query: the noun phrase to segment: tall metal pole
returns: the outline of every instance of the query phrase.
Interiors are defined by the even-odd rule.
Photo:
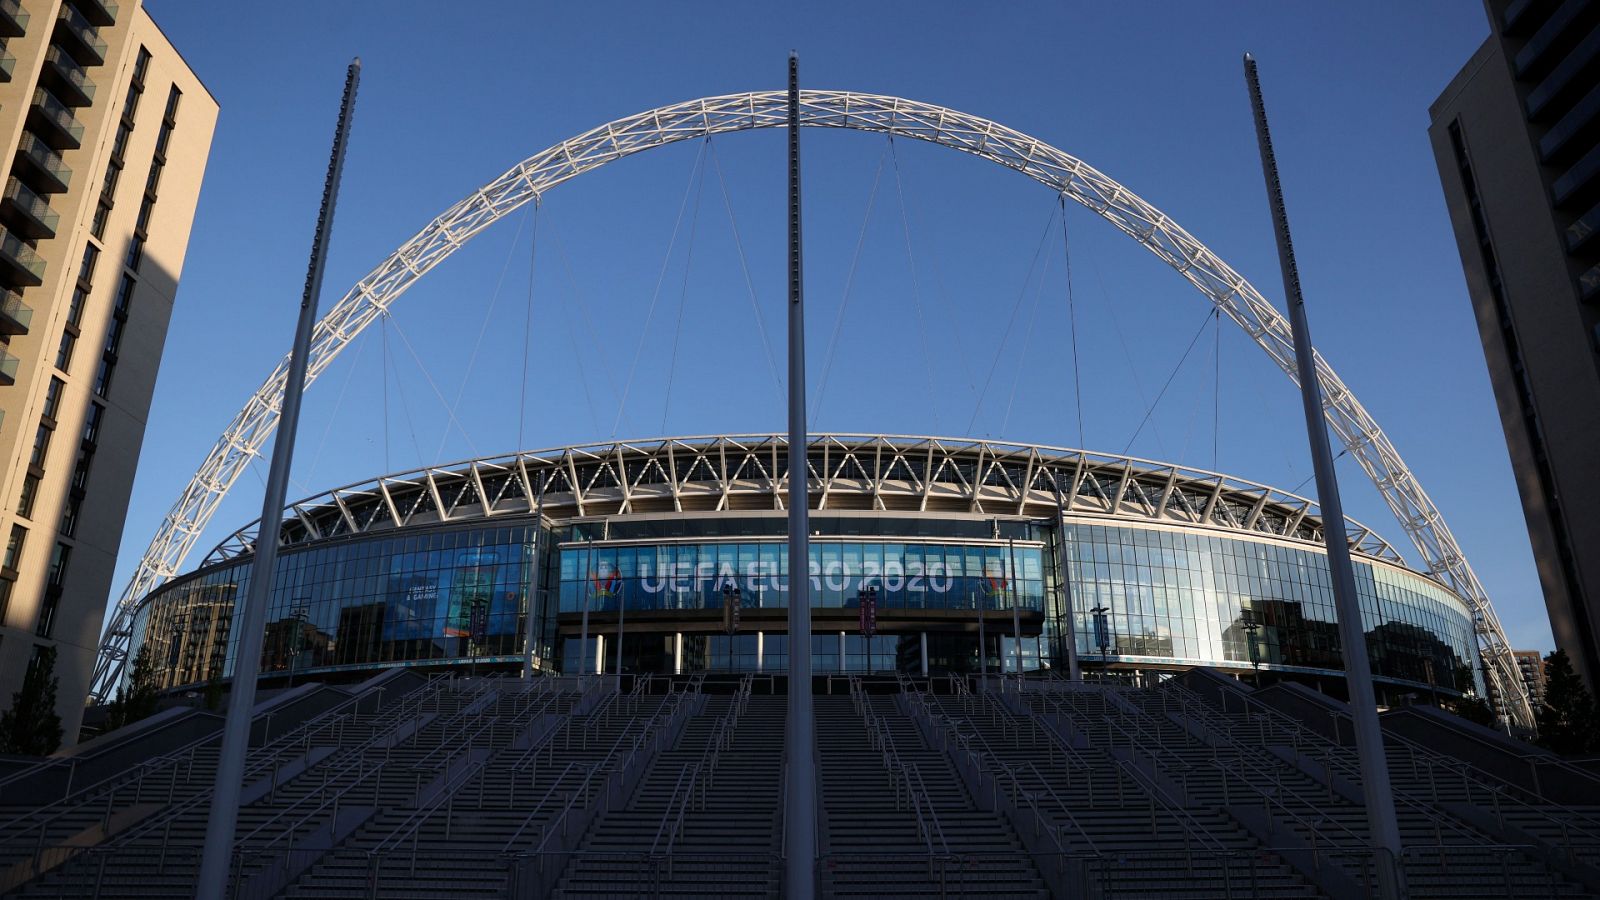
[[[1381,897],[1391,900],[1405,896],[1398,862],[1402,847],[1395,811],[1382,733],[1377,712],[1361,613],[1346,534],[1344,517],[1323,414],[1323,401],[1285,207],[1254,57],[1244,54],[1244,69],[1252,105],[1291,325],[1300,385],[1335,602],[1369,827],[1378,858],[1376,866]]]
[[[1016,673],[1021,679],[1023,672],[1021,634],[1020,621],[1020,588],[1018,582],[1018,573],[1014,543],[1014,539],[1008,538],[1008,553],[1011,570],[1008,581],[1011,586],[1011,599],[1013,623],[1013,645],[1016,661]]]
[[[618,590],[617,594],[618,608],[618,625],[615,674],[617,678],[618,689],[620,690],[621,682],[620,677],[623,671],[623,642],[625,623],[625,597],[621,590],[622,581],[618,578]]]
[[[816,791],[814,715],[812,700],[811,620],[809,594],[809,548],[807,456],[800,161],[800,110],[797,54],[791,53],[789,60],[788,122],[788,449],[789,509],[788,524],[789,590],[787,618],[789,657],[785,831],[786,837],[786,896],[798,900],[814,896],[816,845]]]
[[[580,655],[578,670],[579,684],[587,676],[589,628],[588,629],[590,603],[594,588],[594,580],[598,573],[594,555],[593,540],[591,536],[587,541],[586,554],[586,571],[588,575],[581,612]]]
[[[1071,570],[1067,553],[1066,526],[1063,509],[1058,505],[1056,518],[1057,528],[1057,549],[1058,573],[1063,605],[1060,616],[1067,624],[1064,648],[1066,653],[1069,679],[1073,681],[1082,681],[1081,667],[1076,646],[1076,624],[1073,595],[1070,578]]]
[[[521,678],[526,679],[532,677],[535,642],[534,632],[535,622],[535,606],[539,603],[542,587],[542,553],[544,548],[541,536],[543,519],[542,514],[543,497],[548,476],[540,482],[535,503],[533,549],[533,566],[530,576],[524,626],[524,642]]]
[[[266,488],[240,631],[238,650],[196,890],[199,900],[221,900],[227,894],[246,752],[259,672],[266,609],[273,583],[278,552],[279,518],[284,504],[308,362],[311,335],[315,324],[335,206],[362,64],[357,57],[349,65],[317,222],[284,391],[283,401]]]

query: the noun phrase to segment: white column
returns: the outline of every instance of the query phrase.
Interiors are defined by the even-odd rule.
[[[920,637],[921,677],[927,678],[929,670],[928,663],[928,645],[926,632],[920,632]]]
[[[674,674],[679,675],[683,674],[683,633],[675,632],[674,651]]]
[[[757,631],[756,635],[757,641],[757,652],[756,669],[757,673],[761,673],[764,669],[764,632]]]
[[[847,671],[846,660],[846,647],[847,643],[846,636],[846,632],[841,630],[838,634],[839,666],[840,673]]]

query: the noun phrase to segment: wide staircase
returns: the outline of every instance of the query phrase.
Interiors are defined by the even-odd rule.
[[[823,804],[822,867],[817,886],[830,897],[929,897],[975,896],[1046,897],[1050,894],[1031,856],[1003,815],[980,809],[945,753],[927,743],[910,715],[899,706],[893,693],[874,693],[859,679],[851,679],[849,695],[819,695],[815,700],[820,789]]]
[[[1390,777],[1404,852],[1401,863],[1407,890],[1412,897],[1592,897],[1600,887],[1600,874],[1591,863],[1600,853],[1600,825],[1587,810],[1528,797],[1479,770],[1389,733],[1385,738]],[[1308,842],[1322,840],[1338,846],[1366,846],[1369,832],[1362,798],[1360,768],[1354,749],[1339,744],[1235,688],[1222,704],[1174,679],[1156,689],[1121,693],[1122,707],[1160,734],[1161,743],[1183,759],[1221,771],[1252,771],[1251,788],[1274,795],[1266,813],[1272,826],[1289,831]],[[1357,854],[1339,852],[1331,854],[1350,876],[1364,882],[1372,864]]]
[[[1220,808],[1220,789],[1206,790],[1197,781],[1188,791],[1157,776],[1108,729],[1104,717],[1074,718],[1071,726],[1054,731],[1040,722],[1047,717],[1012,708],[993,692],[970,692],[957,680],[955,693],[942,696],[925,694],[919,699],[931,729],[942,734],[946,747],[965,756],[1007,798],[1019,831],[1039,829],[1054,839],[1035,847],[1042,857],[1064,855],[1075,864],[1060,866],[1055,875],[1105,896],[1158,896],[1189,900],[1245,896],[1297,898],[1320,895],[1316,887],[1281,858],[1272,853]]]
[[[742,678],[731,695],[708,695],[704,710],[687,724],[676,745],[657,754],[625,807],[598,817],[569,861],[554,895],[560,898],[599,898],[623,896],[704,898],[777,898],[786,699],[779,694],[753,694],[753,677]]]

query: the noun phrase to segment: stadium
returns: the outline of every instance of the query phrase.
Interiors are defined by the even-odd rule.
[[[195,567],[184,563],[225,495],[285,418],[291,360],[281,363],[225,430],[154,535],[103,632],[92,696],[103,705],[144,677],[166,694],[167,708],[46,760],[0,760],[0,896],[189,896],[248,898],[959,897],[1575,897],[1600,895],[1600,775],[1438,708],[1498,687],[1505,725],[1532,723],[1493,607],[1437,509],[1353,392],[1312,352],[1328,428],[1370,479],[1420,555],[1414,568],[1370,528],[1344,521],[1381,719],[1348,695],[1325,538],[1338,532],[1310,499],[1230,475],[1123,455],[967,438],[811,433],[803,455],[776,434],[703,435],[557,447],[384,475],[300,500],[228,535]],[[353,286],[309,333],[308,383],[417,280],[485,228],[574,176],[654,146],[760,128],[843,127],[940,144],[1022,173],[1096,212],[1176,271],[1296,380],[1289,324],[1241,275],[1138,195],[1069,154],[992,121],[898,97],[800,89],[791,67],[791,90],[703,98],[619,119],[528,158],[446,211]],[[257,550],[278,554],[263,629],[261,691],[253,695],[237,632]],[[791,152],[790,287],[798,293],[798,150]],[[1385,817],[1363,792],[1387,771],[1394,813]],[[803,399],[790,395],[790,435],[806,435]],[[809,611],[809,635],[788,634],[789,614]],[[802,583],[812,602],[791,610],[785,600]],[[804,583],[787,561],[811,548]]]
[[[1339,696],[1343,669],[1316,504],[1306,499],[1225,475],[1074,450],[935,437],[815,436],[809,456],[814,671],[820,674],[1019,672],[1067,668],[1069,647],[1088,669],[1141,675],[1208,665],[1256,679],[1290,677]],[[278,679],[360,680],[393,666],[519,668],[527,651],[536,670],[626,674],[785,673],[787,448],[781,435],[661,439],[539,451],[381,477],[295,502],[278,525],[282,553],[267,622],[263,670]],[[1450,589],[1405,566],[1391,545],[1353,521],[1349,526],[1374,674],[1391,702],[1408,693],[1482,694],[1470,610]],[[232,672],[232,603],[243,594],[259,525],[229,535],[197,569],[147,597],[136,618],[136,649],[151,653],[162,689],[191,689]],[[876,613],[872,638],[863,633],[863,599]]]

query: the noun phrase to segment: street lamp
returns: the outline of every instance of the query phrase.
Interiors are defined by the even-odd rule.
[[[288,687],[292,688],[294,684],[294,678],[301,649],[304,627],[309,617],[309,610],[307,606],[297,606],[291,610],[289,618],[295,623],[291,634]]]
[[[1248,656],[1254,672],[1253,680],[1258,688],[1260,684],[1259,677],[1260,656],[1255,637],[1256,633],[1261,627],[1255,620],[1252,612],[1245,609],[1242,613],[1242,628],[1246,632]]]
[[[1111,651],[1111,630],[1107,625],[1106,614],[1112,611],[1110,606],[1096,606],[1088,611],[1094,615],[1094,645],[1100,648],[1100,676],[1103,681],[1107,672],[1111,667],[1111,662],[1109,658]]]
[[[874,649],[877,624],[876,620],[877,606],[877,587],[864,587],[858,591],[859,619],[860,632],[867,639],[867,674],[874,674]]]

